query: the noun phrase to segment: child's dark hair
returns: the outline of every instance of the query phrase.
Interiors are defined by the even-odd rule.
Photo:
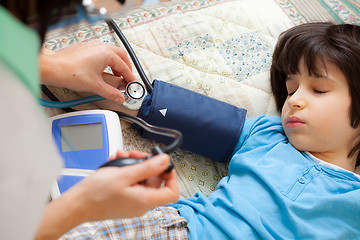
[[[280,113],[288,95],[286,87],[286,79],[289,74],[295,74],[299,72],[299,61],[303,59],[310,75],[318,76],[321,69],[318,63],[322,63],[325,59],[336,65],[342,72],[346,78],[349,86],[351,101],[352,99],[349,113],[350,125],[355,129],[360,123],[360,26],[347,24],[319,23],[309,23],[294,27],[281,34],[278,42],[274,51],[270,73],[272,91],[274,95],[277,109]],[[357,153],[357,159],[356,166],[360,166],[360,142],[350,151],[349,156]]]

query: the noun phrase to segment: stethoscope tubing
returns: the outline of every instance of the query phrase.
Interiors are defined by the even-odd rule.
[[[138,125],[148,132],[172,138],[175,140],[171,143],[163,148],[162,152],[169,154],[174,151],[181,145],[183,138],[181,133],[175,129],[171,129],[159,127],[150,124],[140,118],[117,111],[115,111],[120,118],[127,120],[133,123]],[[116,24],[110,17],[106,17],[105,21],[109,26],[109,28],[114,30],[115,33],[119,38],[123,44],[130,56],[136,68],[138,73],[144,84],[147,92],[151,94],[153,90],[153,86],[148,79],[138,59],[131,46],[127,40],[122,32]],[[53,108],[62,108],[62,109],[102,100],[105,100],[105,98],[97,95],[90,96],[63,102],[57,101],[50,101],[42,99],[39,99],[41,105],[46,107]]]
[[[143,82],[148,93],[151,94],[153,89],[153,87],[146,75],[136,55],[131,46],[122,32],[115,22],[110,18],[105,19],[105,21],[108,25],[109,27],[113,29],[115,33],[119,38],[123,44],[130,56],[139,75]]]

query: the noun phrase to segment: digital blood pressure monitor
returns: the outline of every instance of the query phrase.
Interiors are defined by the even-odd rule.
[[[95,170],[108,161],[109,157],[116,154],[117,151],[123,149],[123,144],[121,127],[118,115],[112,111],[102,110],[89,110],[85,111],[80,111],[58,115],[50,118],[51,122],[52,134],[58,149],[63,158],[64,166],[61,174],[56,183],[52,192],[52,196],[56,197],[81,180]]]

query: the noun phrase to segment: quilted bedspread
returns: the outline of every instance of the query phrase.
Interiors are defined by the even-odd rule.
[[[281,32],[295,25],[315,21],[329,21],[340,23],[346,22],[360,24],[360,1],[314,0],[193,0],[189,1],[173,1],[146,8],[136,8],[126,16],[112,16],[134,49],[150,81],[156,79],[172,83],[248,110],[247,118],[262,114],[277,115],[274,102],[270,92],[269,73],[273,48]],[[180,150],[170,155],[178,173],[182,198],[191,196],[198,190],[207,195],[216,189],[218,181],[227,174],[227,166],[198,155]],[[78,42],[98,40],[122,46],[104,21],[91,26],[85,23],[54,30],[48,34],[44,47],[56,51],[60,51],[70,45]],[[140,137],[139,132],[123,123],[124,150],[133,150],[150,151],[155,143]],[[62,101],[77,98],[77,94],[66,89],[50,88]],[[86,104],[77,109],[110,108],[106,105]],[[50,115],[59,114],[57,110],[46,109]]]

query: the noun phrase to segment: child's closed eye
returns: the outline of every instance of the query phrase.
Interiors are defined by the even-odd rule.
[[[296,91],[289,92],[288,90],[288,96],[292,96]]]
[[[315,94],[324,94],[328,92],[326,91],[324,91],[315,89],[313,90]]]

